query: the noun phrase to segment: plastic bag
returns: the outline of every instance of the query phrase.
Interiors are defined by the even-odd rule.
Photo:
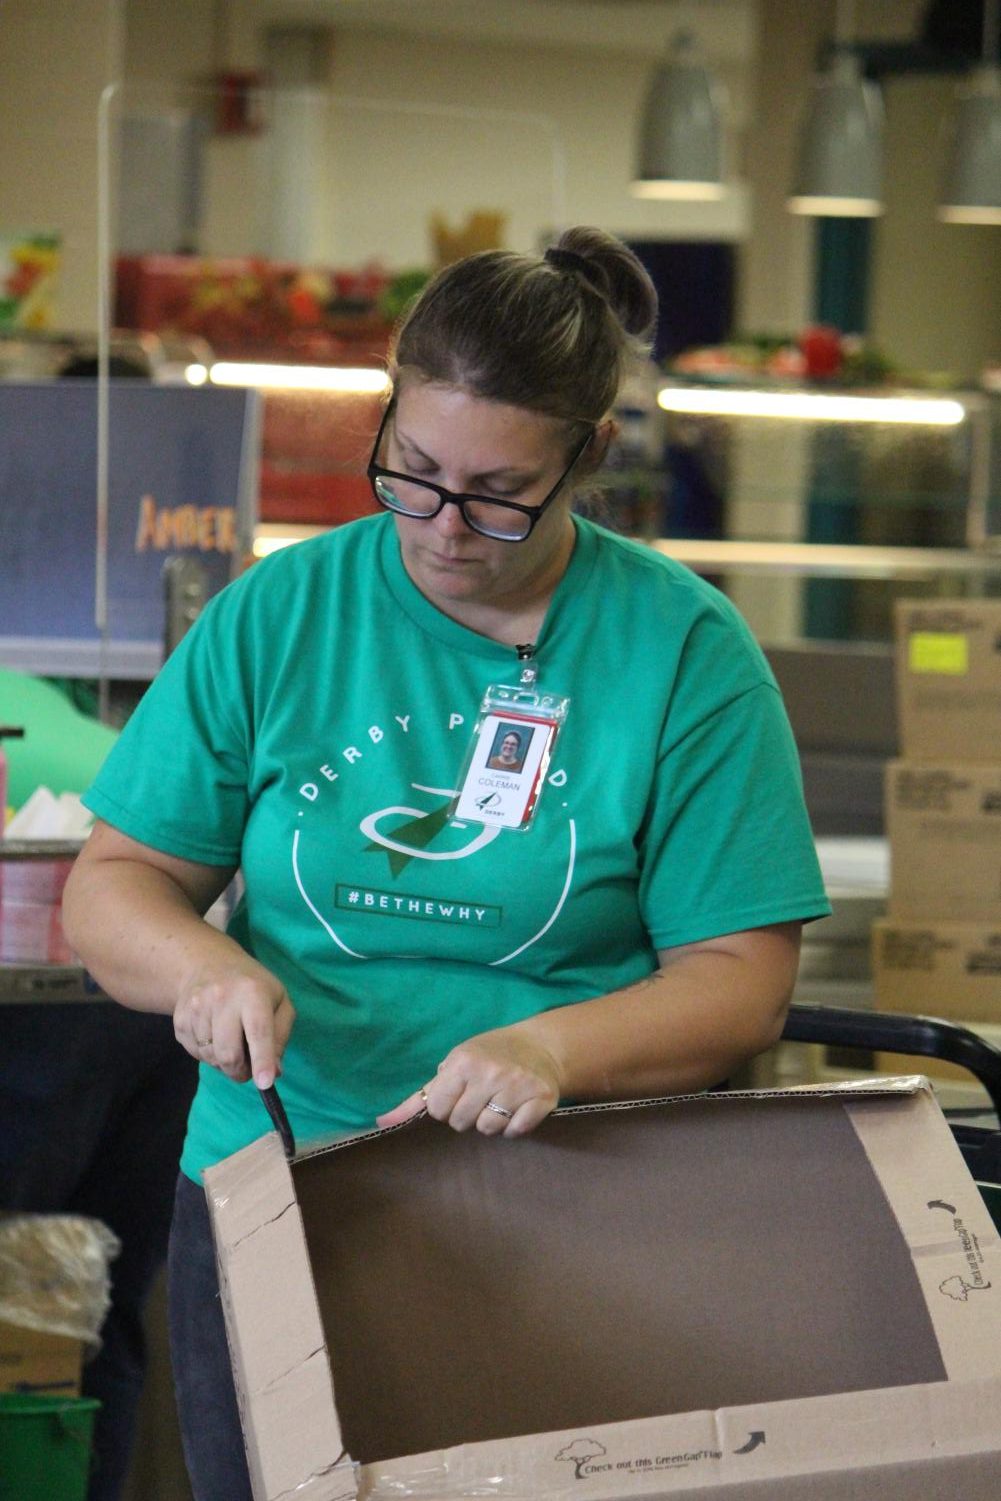
[[[101,1220],[79,1215],[0,1213],[0,1320],[26,1328],[76,1338],[95,1346],[110,1302],[110,1263],[121,1249],[120,1241]]]

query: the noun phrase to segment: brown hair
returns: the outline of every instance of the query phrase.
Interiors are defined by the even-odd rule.
[[[597,228],[577,227],[565,231],[550,251],[551,258],[500,251],[478,252],[445,268],[434,277],[400,321],[391,340],[389,359],[394,382],[408,368],[425,380],[454,385],[478,396],[580,422],[597,423],[610,411],[629,363],[648,350],[657,315],[657,297],[652,281],[634,253],[618,239]]]

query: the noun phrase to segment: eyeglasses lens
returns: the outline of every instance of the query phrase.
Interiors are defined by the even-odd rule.
[[[439,498],[436,492],[416,482],[379,475],[373,481],[377,496],[383,504],[392,509],[408,515],[427,517],[433,515],[439,505]]]
[[[412,517],[428,518],[436,514],[441,507],[441,498],[436,490],[417,481],[379,475],[373,481],[377,497],[387,508]],[[530,520],[525,514],[486,500],[465,500],[462,507],[464,518],[470,527],[484,535],[501,540],[522,541],[530,529]]]

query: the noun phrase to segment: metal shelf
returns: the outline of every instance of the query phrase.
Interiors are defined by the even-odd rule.
[[[970,576],[1001,574],[1001,551],[800,542],[773,540],[724,540],[659,537],[649,541],[651,548],[702,572],[734,571],[766,574],[893,579],[930,579],[947,574]],[[261,553],[318,536],[331,529],[320,525],[263,523],[254,530]]]
[[[950,574],[975,575],[1001,574],[1001,554],[961,549],[919,548],[775,541],[709,540],[657,538],[649,546],[699,572],[737,572],[845,578],[930,579]]]
[[[81,966],[69,965],[0,962],[0,1004],[20,1004],[110,1001]]]

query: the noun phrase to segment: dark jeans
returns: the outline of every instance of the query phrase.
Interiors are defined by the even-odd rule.
[[[252,1501],[251,1491],[220,1298],[211,1227],[204,1191],[184,1175],[178,1176],[168,1262],[170,1332],[175,1389],[184,1455],[195,1501]]]
[[[111,1305],[101,1331],[102,1348],[84,1367],[83,1392],[101,1401],[95,1427],[95,1459],[87,1501],[119,1501],[129,1468],[145,1368],[144,1311],[147,1295],[166,1255],[174,1182],[198,1066],[176,1043],[170,1017],[128,1011],[110,1001],[0,1005],[0,1210],[91,1215],[105,1222],[121,1240],[121,1253],[111,1264]]]

